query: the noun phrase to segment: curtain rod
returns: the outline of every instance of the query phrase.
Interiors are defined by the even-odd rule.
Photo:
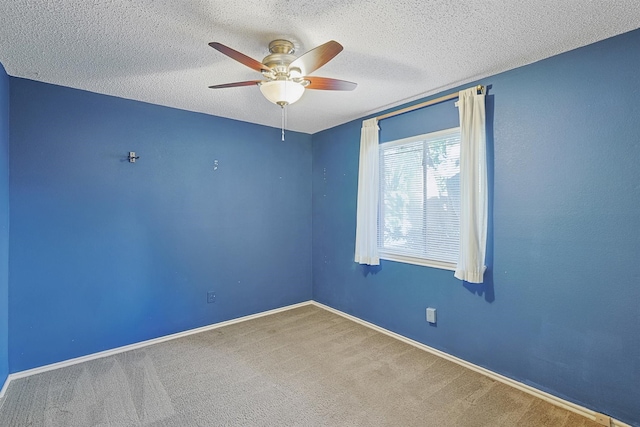
[[[459,92],[455,92],[447,95],[417,104],[401,109],[384,114],[376,117],[378,121],[398,115],[419,109],[436,104],[446,101],[458,98],[459,96]],[[476,88],[481,94],[484,89],[484,86],[480,85],[476,86]]]

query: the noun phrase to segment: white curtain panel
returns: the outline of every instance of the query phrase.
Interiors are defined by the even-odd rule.
[[[486,134],[485,94],[478,95],[475,87],[459,92],[459,99],[458,103],[461,139],[460,156],[460,180],[461,202],[460,235],[460,246],[457,266],[454,274],[456,278],[473,283],[482,283],[484,272],[486,268],[485,264],[487,229],[488,202],[487,187]]]
[[[361,264],[380,265],[377,244],[377,231],[379,188],[379,130],[377,118],[373,118],[363,121],[361,133],[358,183],[356,236],[355,249],[355,261]]]

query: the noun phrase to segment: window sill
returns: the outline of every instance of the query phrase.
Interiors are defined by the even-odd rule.
[[[419,258],[404,255],[392,254],[393,253],[379,252],[379,258],[382,259],[397,262],[423,266],[435,268],[452,271],[456,271],[456,265],[452,263],[449,263]]]

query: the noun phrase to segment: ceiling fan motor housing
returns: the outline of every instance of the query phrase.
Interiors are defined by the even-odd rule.
[[[263,59],[262,63],[276,72],[274,73],[266,72],[262,73],[274,79],[285,79],[291,76],[289,66],[296,58],[293,54],[295,51],[295,47],[290,41],[279,39],[272,41],[269,45],[269,51],[272,53]],[[296,71],[299,73],[294,77],[301,77],[300,69],[295,69],[294,72]]]

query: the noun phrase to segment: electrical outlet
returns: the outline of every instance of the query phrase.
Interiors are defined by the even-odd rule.
[[[214,303],[216,298],[215,292],[211,291],[210,291],[208,292],[207,293],[207,303]]]
[[[427,308],[426,311],[426,319],[428,323],[435,324],[436,322],[436,309],[434,308]]]
[[[599,413],[595,413],[595,421],[599,424],[600,424],[604,426],[611,427],[611,419],[609,416]]]

